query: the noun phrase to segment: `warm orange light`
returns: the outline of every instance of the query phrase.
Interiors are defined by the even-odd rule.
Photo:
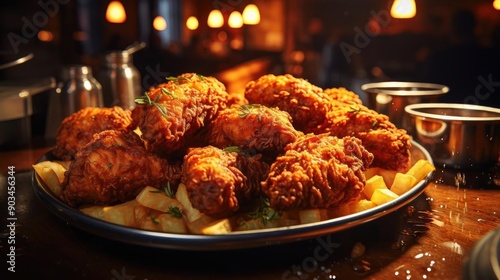
[[[395,18],[403,18],[401,19],[413,18],[416,14],[416,7],[415,0],[395,0],[391,8],[390,12],[392,17]]]
[[[228,19],[228,23],[229,27],[234,28],[241,28],[243,25],[243,19],[241,15],[238,11],[233,11],[230,15]]]
[[[155,30],[160,31],[165,30],[167,27],[167,23],[163,17],[161,16],[156,16],[153,21],[153,26]]]
[[[111,23],[122,23],[126,21],[126,13],[124,8],[121,2],[119,1],[111,1],[108,6],[106,12],[106,20]]]
[[[191,16],[187,19],[186,23],[186,27],[190,30],[196,30],[198,28],[199,24],[197,17]]]
[[[220,10],[212,10],[209,15],[207,21],[208,26],[212,28],[218,28],[223,26],[224,22],[223,16]]]
[[[500,10],[500,0],[495,0],[493,3],[493,7],[497,10]]]
[[[244,8],[242,16],[243,18],[243,23],[249,25],[256,25],[260,23],[260,13],[258,7],[254,4],[249,4]]]
[[[38,39],[41,41],[45,42],[49,42],[53,40],[53,33],[49,31],[44,30],[40,30],[37,35]]]

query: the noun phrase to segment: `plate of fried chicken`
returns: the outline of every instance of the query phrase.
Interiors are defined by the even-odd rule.
[[[393,201],[361,212],[313,223],[247,231],[238,231],[220,235],[178,234],[144,230],[116,225],[85,215],[78,208],[87,205],[113,205],[131,200],[147,185],[161,190],[168,186],[174,190],[181,184],[185,185],[192,206],[205,215],[216,218],[229,217],[250,211],[264,197],[271,208],[277,211],[308,209],[333,209],[356,199],[361,195],[366,180],[364,172],[373,167],[404,172],[418,159],[432,160],[426,150],[412,140],[406,131],[395,126],[387,117],[365,107],[357,94],[344,88],[322,89],[301,78],[290,75],[265,75],[248,83],[243,96],[228,94],[223,83],[213,77],[190,73],[175,77],[169,77],[135,100],[137,105],[132,111],[119,108],[85,108],[63,120],[59,128],[54,149],[40,160],[62,160],[71,162],[61,185],[61,193],[57,196],[37,181],[33,172],[33,188],[42,202],[57,215],[72,225],[101,236],[128,243],[164,248],[188,250],[215,250],[254,247],[293,241],[338,231],[373,220],[396,210],[413,200],[424,191],[430,176]]]

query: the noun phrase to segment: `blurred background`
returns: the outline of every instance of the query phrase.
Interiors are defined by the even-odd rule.
[[[171,76],[187,72],[194,72],[219,78],[232,93],[242,93],[247,82],[267,73],[280,74],[287,73],[304,78],[321,87],[345,87],[365,97],[359,87],[364,83],[378,81],[418,81],[440,83],[450,87],[450,92],[443,101],[450,102],[485,104],[497,107],[500,91],[500,0],[307,0],[210,0],[126,0],[112,1],[90,0],[3,0],[0,6],[0,63],[4,64],[31,53],[35,56],[23,64],[0,70],[0,82],[36,80],[52,77],[59,81],[62,67],[69,64],[82,64],[90,66],[95,75],[103,66],[103,55],[112,50],[122,50],[135,42],[145,42],[147,47],[133,54],[133,63],[141,75],[141,87],[145,90]],[[43,136],[47,125],[48,91],[33,96],[32,102],[31,129],[34,137]]]

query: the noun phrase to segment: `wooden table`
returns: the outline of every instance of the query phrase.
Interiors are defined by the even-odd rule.
[[[16,227],[13,232],[5,228],[0,241],[3,261],[0,279],[224,279],[461,279],[463,262],[474,244],[486,234],[500,226],[500,186],[494,185],[492,173],[484,172],[467,173],[454,170],[438,170],[423,194],[402,209],[381,218],[348,230],[321,237],[285,244],[253,249],[200,252],[159,249],[126,244],[96,236],[71,226],[48,211],[35,195],[31,183],[31,164],[51,148],[40,148],[0,153],[0,199],[2,208],[1,219],[7,226],[7,176],[8,166],[15,166]],[[9,239],[14,233],[15,242],[15,273],[8,272]],[[351,250],[359,242],[367,249],[361,257],[351,258]]]

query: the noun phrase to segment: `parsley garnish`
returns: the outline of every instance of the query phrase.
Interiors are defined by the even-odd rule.
[[[267,225],[268,222],[272,222],[276,219],[281,217],[281,213],[276,211],[270,207],[270,205],[269,198],[265,197],[261,197],[261,203],[257,209],[253,212],[249,213],[248,216],[253,219],[261,219],[261,221],[263,225]]]
[[[167,118],[167,111],[165,107],[157,103],[159,100],[161,96],[159,94],[158,96],[154,101],[150,99],[149,95],[146,92],[145,95],[137,98],[134,100],[137,105],[149,105],[157,107],[160,112],[164,118]],[[163,93],[163,89],[162,87],[162,91]]]
[[[150,217],[152,222],[155,224],[159,224],[159,221],[154,217],[152,216]]]
[[[171,92],[164,88],[161,88],[161,92],[166,95],[171,96],[172,98],[176,98],[175,97],[172,92]]]
[[[244,104],[240,106],[238,112],[238,116],[243,119],[247,117],[251,113],[252,109],[258,108],[262,105],[256,104]],[[261,117],[262,116],[258,115],[258,120],[261,121]]]
[[[224,147],[223,151],[230,152],[232,152],[239,153],[240,151],[238,147],[239,146],[229,146],[225,148]]]
[[[149,192],[154,193],[164,193],[167,197],[174,198],[175,196],[175,194],[171,188],[170,183],[168,182],[166,187],[161,190],[159,189],[151,191]]]
[[[175,197],[175,193],[174,192],[171,188],[170,182],[167,182],[167,187],[164,188],[165,193],[168,197],[173,198]]]
[[[182,218],[182,213],[179,207],[171,206],[170,206],[167,212],[167,213],[176,218]]]
[[[356,114],[364,110],[360,107],[355,105],[351,105],[350,107],[349,105],[349,109],[348,112],[351,113]]]

